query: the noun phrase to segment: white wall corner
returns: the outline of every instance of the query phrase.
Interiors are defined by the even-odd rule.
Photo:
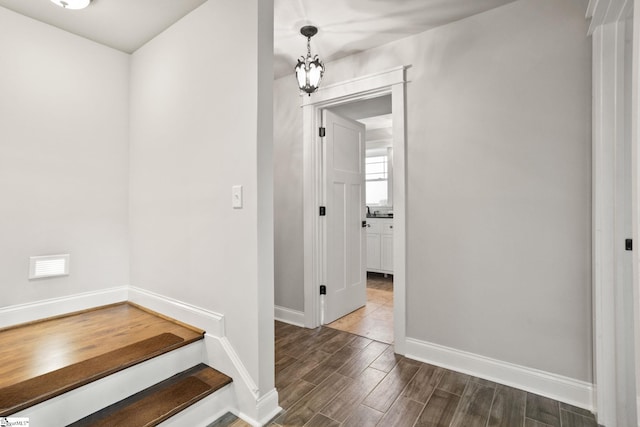
[[[0,328],[2,328],[52,317],[90,309],[97,307],[126,301],[128,296],[128,286],[121,286],[112,288],[34,302],[0,308]]]
[[[274,314],[275,320],[290,324],[301,327],[305,327],[305,313],[300,311],[294,310],[279,306],[274,306]]]
[[[415,339],[407,338],[406,343],[406,357],[478,377],[547,397],[579,407],[593,412],[594,393],[593,384],[551,373],[510,363]]]

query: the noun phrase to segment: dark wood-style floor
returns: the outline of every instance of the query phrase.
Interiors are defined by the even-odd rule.
[[[587,411],[543,397],[474,377],[408,359],[394,354],[391,345],[330,328],[305,329],[279,322],[275,323],[276,383],[283,412],[269,425],[274,426],[344,426],[473,427],[597,427],[594,416]],[[234,426],[243,425],[236,420]]]

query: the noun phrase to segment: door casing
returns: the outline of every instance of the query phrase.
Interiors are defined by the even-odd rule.
[[[392,107],[394,164],[393,192],[394,196],[394,336],[395,353],[405,354],[406,338],[406,195],[405,187],[406,175],[405,99],[406,70],[409,66],[401,66],[389,70],[349,80],[322,88],[311,97],[304,97],[302,106],[303,114],[303,224],[304,256],[304,307],[305,327],[314,328],[321,325],[321,315],[319,289],[325,276],[324,241],[323,223],[317,211],[321,205],[323,192],[322,161],[322,147],[318,131],[321,123],[322,109],[391,94]]]
[[[638,182],[638,143],[637,118],[639,109],[637,77],[633,77],[633,89],[630,95],[625,87],[624,68],[629,59],[625,54],[625,26],[633,11],[632,0],[590,0],[586,16],[591,19],[588,33],[593,39],[593,139],[592,143],[593,181],[592,185],[593,211],[593,326],[594,406],[598,423],[612,427],[637,424],[640,405],[640,337],[637,326],[640,322],[639,295],[639,258],[635,248],[630,257],[633,271],[632,283],[635,324],[635,368],[627,370],[626,363],[620,363],[625,349],[626,328],[633,325],[624,325],[620,315],[622,290],[628,287],[626,272],[629,254],[623,251],[624,239],[627,235],[626,216],[631,215],[632,239],[638,241],[638,204],[640,189]],[[632,76],[638,76],[638,50],[640,38],[638,31],[640,16],[637,9],[640,1],[635,0],[634,36],[632,43],[633,68]],[[631,107],[631,125],[633,129],[630,141],[625,134],[627,101]],[[636,403],[628,392],[629,380],[637,382],[635,386]],[[625,160],[629,143],[632,152],[629,172]],[[628,196],[632,198],[630,213],[627,203]]]

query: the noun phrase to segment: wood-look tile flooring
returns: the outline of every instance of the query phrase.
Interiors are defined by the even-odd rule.
[[[127,303],[122,303],[39,322],[20,325],[0,330],[0,389],[97,357],[110,352],[154,337],[160,334],[172,334],[187,342],[201,338],[203,332],[166,319]]]
[[[393,320],[393,276],[386,277],[382,274],[374,273],[368,273],[367,286],[367,302],[365,306],[327,325],[328,327],[351,333],[389,344],[393,343],[394,336],[393,331],[394,327]]]
[[[543,397],[474,377],[412,360],[395,354],[391,345],[327,327],[312,330],[275,322],[275,381],[283,411],[269,426],[338,426],[477,427],[597,427],[594,417],[587,411]],[[228,424],[239,427],[245,424]]]

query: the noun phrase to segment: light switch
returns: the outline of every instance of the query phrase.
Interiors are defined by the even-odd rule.
[[[242,185],[234,185],[236,186],[232,186],[232,207],[235,209],[241,209],[243,206],[243,202]]]

